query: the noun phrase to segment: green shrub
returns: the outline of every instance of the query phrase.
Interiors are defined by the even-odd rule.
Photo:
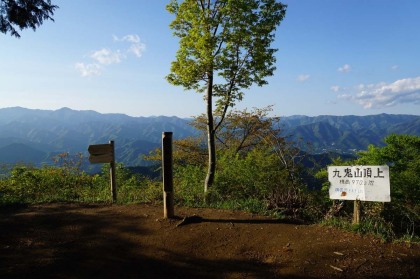
[[[0,199],[2,203],[14,202],[19,203],[36,203],[47,202],[70,201],[80,201],[84,188],[89,187],[92,183],[92,178],[84,173],[77,174],[69,172],[65,169],[47,166],[41,168],[37,168],[29,166],[19,166],[14,167],[11,171],[10,176],[1,180]]]
[[[73,165],[64,162],[68,162],[67,157],[63,155],[60,158],[61,166],[45,166],[38,168],[31,166],[21,165],[17,165],[12,168],[8,174],[3,176],[0,180],[0,205],[15,204],[30,204],[54,202],[112,202],[112,197],[110,188],[109,165],[104,164],[101,174],[89,175],[85,173]],[[122,203],[147,202],[154,202],[162,199],[162,190],[161,183],[146,179],[139,175],[132,173],[121,164],[118,164],[116,168],[117,194],[117,202]]]
[[[200,166],[188,165],[183,166],[181,165],[175,169],[174,176],[174,198],[176,203],[181,205],[192,206],[196,206],[198,207],[203,205],[204,198],[204,194],[202,185],[205,178],[205,172]]]

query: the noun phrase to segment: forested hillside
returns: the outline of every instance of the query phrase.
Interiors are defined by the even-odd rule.
[[[173,131],[176,139],[195,134],[193,128],[187,125],[188,120],[175,117],[132,117],[121,114],[102,114],[92,111],[77,111],[65,108],[54,111],[23,109],[25,108],[12,108],[0,109],[0,162],[15,163],[21,161],[39,164],[52,162],[51,158],[57,154],[65,152],[76,153],[81,152],[86,154],[89,144],[106,143],[113,139],[116,143],[117,160],[128,165],[141,165],[143,161],[141,155],[146,154],[160,145],[161,136],[163,131]],[[17,146],[26,152],[16,152]]]
[[[330,116],[326,115],[314,117],[302,116],[283,117],[283,122],[287,131],[295,141],[301,139],[312,144],[306,151],[314,153],[322,153],[326,151],[333,151],[341,153],[350,153],[361,150],[365,150],[369,144],[384,146],[383,139],[390,134],[399,134],[420,135],[420,116],[408,115],[400,115],[378,114],[380,115],[358,116]]]
[[[159,116],[155,117],[132,117],[122,114],[103,114],[93,111],[79,111],[63,108],[55,111],[27,109],[16,107],[0,109],[0,162],[7,163],[26,162],[38,165],[44,163],[52,163],[52,157],[57,154],[65,152],[76,153],[81,152],[87,156],[87,145],[99,143],[107,143],[110,139],[116,142],[117,161],[129,166],[135,166],[147,164],[140,156],[160,146],[162,131],[173,131],[175,140],[198,134],[196,130],[188,124],[190,120],[176,117]],[[300,146],[304,151],[317,154],[332,151],[340,153],[351,153],[358,150],[365,150],[369,144],[383,146],[382,139],[391,133],[402,134],[420,135],[420,116],[408,115],[395,115],[382,114],[367,116],[319,116],[315,117],[301,116],[282,117],[283,136],[290,136],[291,140],[307,143]]]

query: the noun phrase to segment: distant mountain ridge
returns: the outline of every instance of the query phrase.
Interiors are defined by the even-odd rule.
[[[353,152],[359,150],[365,150],[369,144],[379,145],[383,145],[383,139],[388,135],[393,133],[398,134],[407,134],[420,136],[420,116],[410,115],[400,115],[378,114],[380,115],[356,116],[352,115],[344,116],[330,116],[326,115],[313,117],[303,116],[295,116],[287,117],[282,119],[287,133],[291,134],[293,139],[297,140],[301,139],[312,144],[311,150],[306,150],[316,153],[320,153],[328,151],[333,151],[342,153]]]
[[[173,131],[175,139],[193,135],[196,131],[187,124],[189,120],[176,117],[159,116],[155,117],[132,117],[122,114],[102,114],[92,111],[79,111],[63,108],[55,111],[26,109],[19,107],[0,109],[0,162],[14,163],[19,162],[33,162],[28,159],[33,158],[33,153],[37,153],[37,158],[41,157],[39,152],[43,152],[44,160],[34,162],[36,164],[52,162],[52,156],[64,152],[76,153],[78,152],[87,153],[87,149],[90,144],[106,143],[113,139],[116,143],[116,152],[118,161],[128,165],[140,165],[145,163],[139,155],[148,154],[150,150],[159,147],[163,131]],[[7,150],[13,148],[16,143],[27,146],[28,152],[12,158]]]
[[[87,147],[91,144],[106,143],[110,140],[114,140],[116,144],[117,161],[129,166],[135,166],[147,164],[140,156],[150,151],[161,146],[162,131],[173,131],[175,140],[194,135],[198,132],[188,124],[190,120],[176,117],[159,116],[155,117],[132,117],[122,114],[103,114],[93,111],[78,111],[67,108],[56,110],[38,110],[15,107],[0,109],[0,163],[31,162],[38,165],[44,163],[52,163],[52,156],[64,152],[76,153],[81,152],[87,155]],[[379,114],[367,116],[319,116],[315,117],[301,116],[282,117],[281,121],[284,128],[284,135],[291,135],[291,139],[296,140],[301,139],[305,142],[311,142],[311,148],[304,150],[313,153],[320,153],[331,151],[345,153],[366,149],[369,144],[381,145],[384,137],[390,133],[420,135],[420,116]]]

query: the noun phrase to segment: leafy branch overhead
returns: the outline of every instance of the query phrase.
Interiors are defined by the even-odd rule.
[[[50,20],[55,21],[52,17],[58,6],[51,4],[51,0],[0,0],[0,31],[5,34],[9,33],[13,36],[20,38],[20,35],[17,29],[21,30],[29,28],[33,29],[35,31],[39,26],[43,24],[44,20]]]

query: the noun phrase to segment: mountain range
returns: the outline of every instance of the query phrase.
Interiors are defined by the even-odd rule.
[[[160,146],[163,131],[173,131],[174,139],[187,137],[194,134],[195,130],[188,125],[188,120],[175,117],[132,117],[122,114],[103,114],[93,111],[78,111],[65,108],[53,111],[45,110],[35,110],[15,107],[0,109],[0,162],[6,163],[29,162],[36,164],[50,164],[55,155],[65,152],[72,154],[80,152],[87,156],[88,145],[94,144],[107,143],[111,140],[115,140],[117,161],[132,166],[146,164],[140,156]]]
[[[87,147],[92,144],[107,143],[111,140],[115,140],[117,161],[129,166],[148,165],[140,156],[161,146],[162,131],[173,131],[175,140],[198,134],[196,130],[188,124],[190,119],[163,116],[153,117],[133,117],[122,114],[103,114],[93,111],[78,111],[67,108],[62,108],[58,110],[37,110],[18,107],[0,109],[0,163],[14,163],[21,162],[32,163],[36,165],[51,164],[53,156],[65,152],[72,154],[80,152],[87,156]],[[383,145],[383,138],[391,133],[416,135],[420,137],[420,116],[379,114],[367,116],[296,116],[282,117],[281,122],[285,135],[289,135],[291,140],[295,141],[310,142],[309,147],[303,144],[304,151],[317,154],[327,152],[350,153],[360,150],[365,150],[369,144]]]
[[[306,151],[313,153],[321,153],[331,151],[342,153],[353,153],[360,150],[366,150],[369,144],[380,146],[384,145],[383,139],[390,134],[406,134],[420,136],[420,116],[410,115],[401,115],[379,114],[378,115],[358,116],[351,115],[345,116],[333,116],[325,115],[313,117],[303,116],[294,116],[283,118],[285,130],[290,134],[292,139],[296,141],[301,139],[305,142],[309,142],[311,146],[306,148]]]

